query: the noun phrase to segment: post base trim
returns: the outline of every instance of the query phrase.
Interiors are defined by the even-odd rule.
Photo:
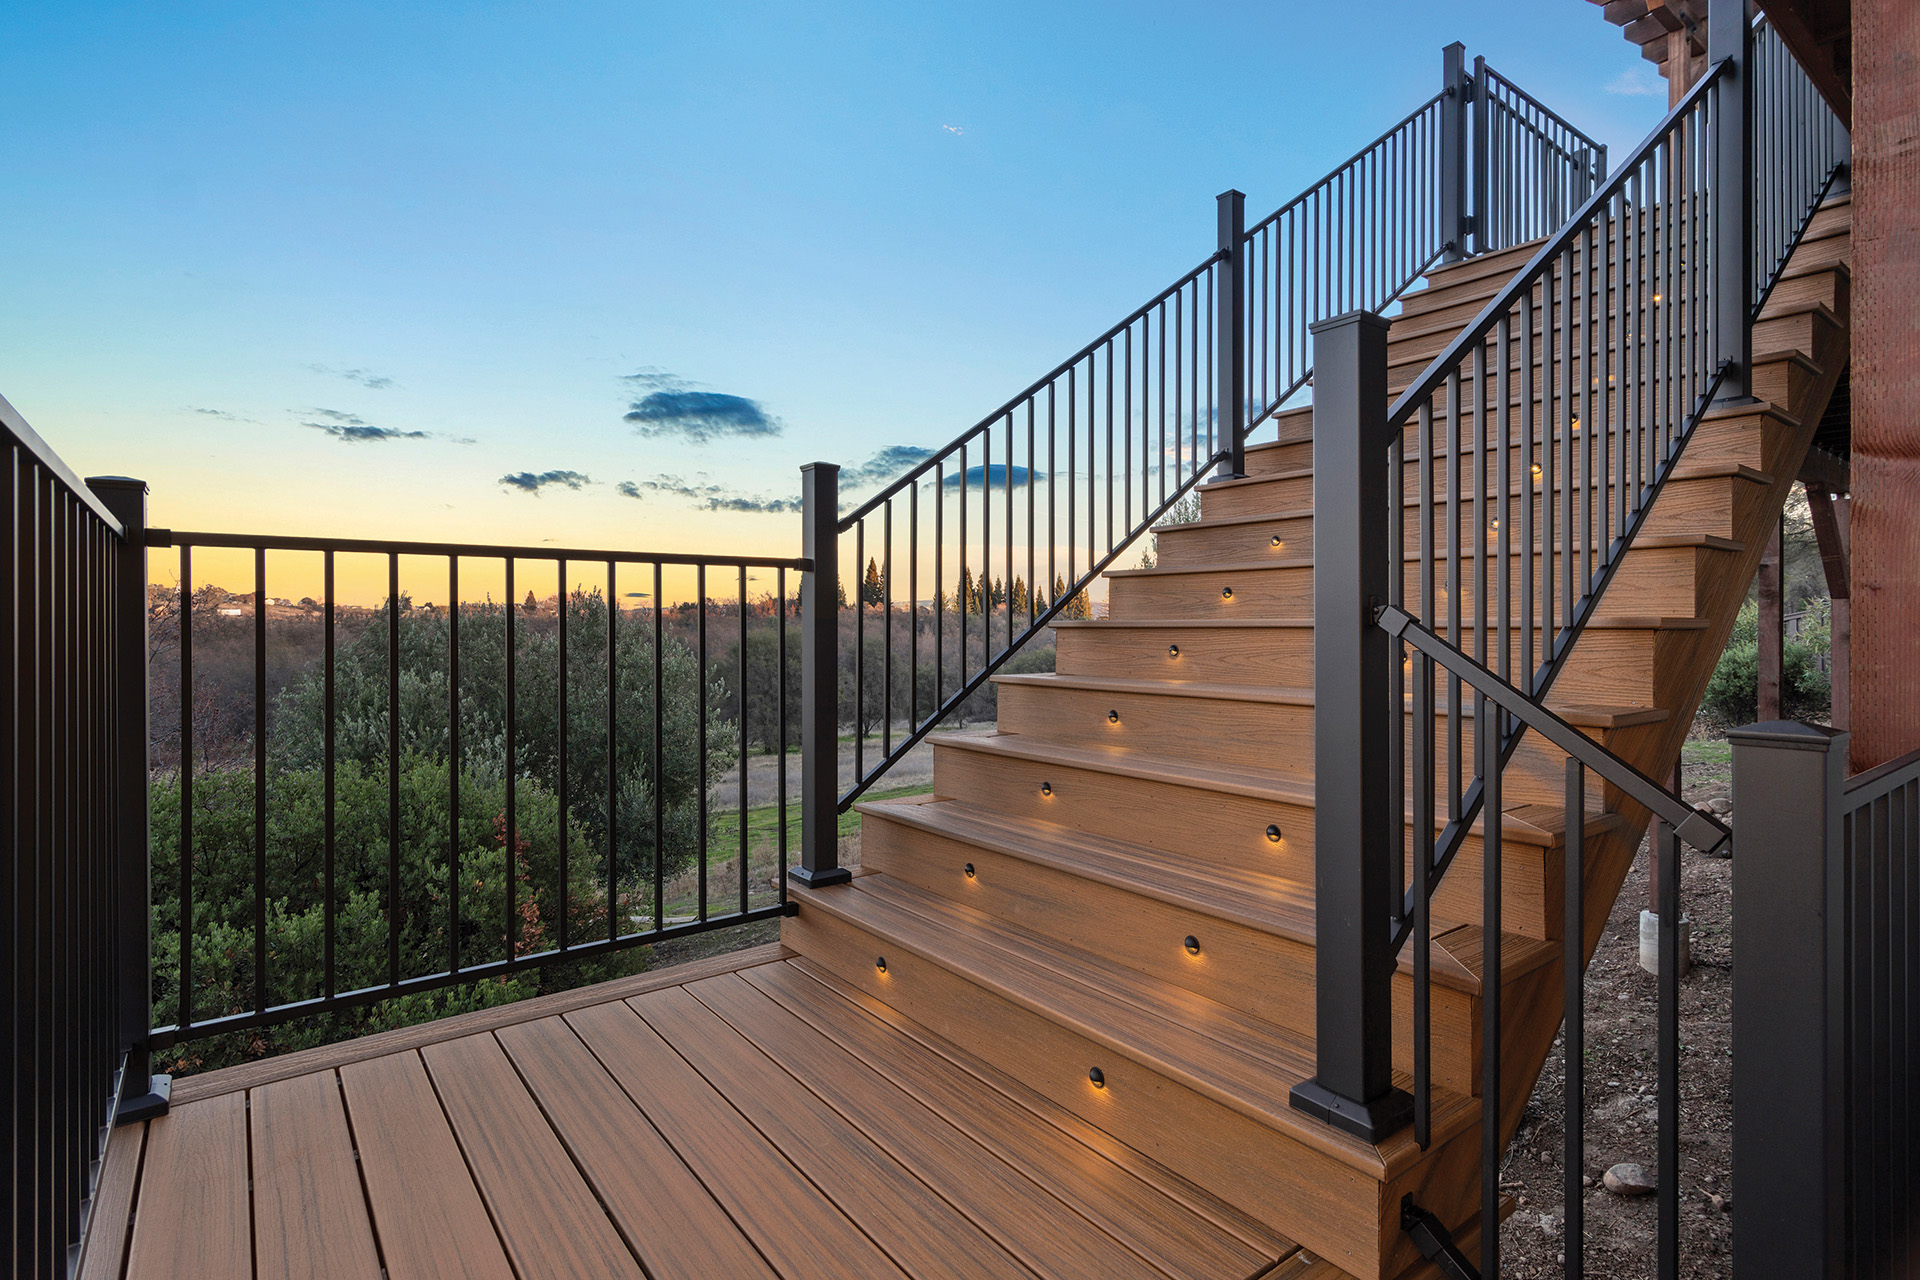
[[[1290,1093],[1291,1106],[1364,1141],[1377,1144],[1412,1122],[1414,1105],[1412,1096],[1404,1090],[1393,1088],[1367,1102],[1353,1100],[1324,1087],[1316,1080],[1307,1080],[1295,1086]]]
[[[116,1126],[147,1120],[166,1114],[170,1107],[171,1075],[162,1073],[151,1075],[148,1092],[131,1097],[122,1098],[115,1110],[114,1122]]]
[[[789,867],[788,878],[793,882],[811,889],[815,889],[850,882],[852,878],[850,870],[840,867],[815,870],[800,866]]]

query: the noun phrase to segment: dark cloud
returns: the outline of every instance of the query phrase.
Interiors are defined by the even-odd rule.
[[[527,471],[502,476],[498,481],[504,488],[537,495],[546,487],[559,486],[571,490],[578,490],[592,482],[590,476],[572,470],[550,470],[538,473]]]
[[[1004,464],[993,464],[989,467],[975,466],[965,472],[966,483],[969,491],[979,489],[985,481],[990,487],[1004,490],[1009,484],[1009,467]],[[1011,468],[1011,480],[1014,485],[1026,485],[1030,479],[1044,483],[1048,478],[1046,474],[1032,471],[1028,468],[1017,465]],[[961,487],[961,473],[946,476],[944,483],[944,488],[956,490]]]
[[[353,443],[395,440],[422,440],[432,438],[432,434],[424,431],[405,431],[400,429],[373,425],[354,414],[321,408],[308,411],[321,421],[306,420],[301,422],[302,426],[321,431],[337,439]]]
[[[933,450],[913,445],[891,445],[883,448],[864,462],[847,466],[841,471],[841,481],[844,486],[855,487],[886,482],[905,472],[933,455]]]
[[[380,390],[389,389],[395,385],[394,380],[388,376],[375,374],[363,369],[341,369],[321,364],[308,364],[307,368],[314,372],[327,376],[339,377],[369,389]]]
[[[680,437],[699,445],[724,437],[767,437],[780,434],[783,426],[759,402],[731,394],[702,390],[662,370],[649,368],[621,379],[632,387],[648,393],[631,402],[623,420],[634,425],[639,434],[647,438]]]
[[[623,481],[616,484],[616,491],[626,497],[642,501],[649,494],[660,494],[685,499],[706,510],[752,513],[798,513],[803,509],[799,498],[772,499],[742,494],[719,485],[691,483],[678,476],[663,475],[653,480],[640,482]]]

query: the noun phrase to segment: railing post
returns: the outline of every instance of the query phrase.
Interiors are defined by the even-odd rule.
[[[1490,181],[1489,164],[1490,100],[1484,55],[1475,57],[1471,79],[1465,81],[1470,105],[1469,120],[1471,149],[1469,155],[1471,200],[1464,214],[1475,254],[1489,252],[1489,187]]]
[[[114,755],[112,766],[113,824],[118,857],[115,873],[115,983],[119,1045],[125,1056],[115,1123],[128,1123],[165,1113],[169,1102],[170,1076],[152,1073],[149,1045],[151,1026],[151,962],[148,639],[146,513],[146,482],[122,477],[90,477],[86,484],[121,523],[124,537],[117,554],[110,606],[112,632]]]
[[[1752,401],[1752,336],[1750,313],[1753,300],[1753,194],[1751,32],[1746,5],[1720,4],[1708,9],[1708,64],[1731,63],[1715,86],[1712,190],[1713,300],[1716,363],[1726,369],[1717,404]]]
[[[1238,190],[1229,190],[1217,196],[1217,247],[1223,253],[1221,287],[1216,290],[1216,407],[1227,453],[1216,474],[1217,479],[1242,478],[1245,474],[1244,457],[1247,392],[1245,306],[1246,279],[1244,243],[1245,233],[1245,195]]]
[[[1391,642],[1374,617],[1387,601],[1390,562],[1388,538],[1387,320],[1355,311],[1312,325],[1314,366],[1315,698],[1316,1077],[1292,1090],[1292,1106],[1369,1141],[1377,1141],[1411,1121],[1412,1098],[1392,1085],[1391,982],[1396,962],[1392,945],[1393,868],[1403,816],[1390,805],[1391,737],[1401,710],[1390,702]]]
[[[839,534],[838,465],[817,461],[802,467],[803,553],[811,565],[802,575],[802,689],[801,734],[802,771],[801,864],[789,870],[790,879],[802,885],[816,888],[850,881],[851,873],[838,865],[838,540]]]
[[[1440,106],[1440,234],[1443,246],[1443,262],[1461,261],[1467,255],[1470,224],[1467,206],[1468,101],[1471,89],[1464,63],[1464,45],[1455,41],[1443,48],[1443,95]]]
[[[1736,1250],[1736,1272],[1788,1276],[1839,1276],[1844,1227],[1846,1080],[1843,1014],[1845,1007],[1845,868],[1841,852],[1841,823],[1849,734],[1790,721],[1772,721],[1731,731],[1736,858],[1732,1017],[1733,1167],[1743,1215]]]

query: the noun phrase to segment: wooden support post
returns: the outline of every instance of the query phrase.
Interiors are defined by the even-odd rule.
[[[1784,520],[1783,516],[1775,524],[1758,570],[1758,720],[1764,722],[1782,719],[1783,609],[1782,574],[1782,548]]]
[[[1848,665],[1851,624],[1851,601],[1846,530],[1848,502],[1844,495],[1837,498],[1823,485],[1807,484],[1807,493],[1812,522],[1821,556],[1830,598],[1830,667],[1831,706],[1829,722],[1834,729],[1847,729],[1850,718],[1850,686]]]
[[[1920,58],[1920,6],[1909,0],[1855,0],[1852,6],[1853,126],[1852,144],[1851,465],[1853,512],[1850,569],[1856,592],[1853,685],[1860,693],[1851,718],[1851,770],[1861,772],[1920,747],[1920,419],[1920,252],[1920,202],[1912,198],[1920,177]]]

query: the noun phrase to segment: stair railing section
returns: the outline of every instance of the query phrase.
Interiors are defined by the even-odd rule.
[[[356,1031],[337,1017],[382,1001],[477,982],[532,977],[555,965],[606,961],[634,947],[784,914],[789,854],[789,762],[801,728],[793,588],[812,596],[808,560],[148,529],[160,572],[154,593],[155,768],[136,793],[154,795],[154,909],[158,927],[152,1048],[235,1055],[241,1048],[206,1041],[309,1019],[331,1039]]]
[[[827,528],[810,507],[807,556],[823,567],[844,557],[852,571],[849,625],[809,624],[808,684],[817,705],[853,722],[851,782],[837,783],[826,766],[805,794],[822,816],[798,876],[808,884],[836,874],[826,802],[844,812],[937,725],[970,711],[989,716],[982,685],[1056,617],[1090,617],[1093,581],[1217,466],[1221,478],[1242,475],[1248,436],[1310,381],[1310,327],[1331,314],[1390,306],[1458,242],[1448,239],[1450,201],[1465,209],[1470,191],[1445,174],[1490,173],[1509,210],[1491,222],[1500,237],[1527,233],[1590,183],[1597,145],[1478,62],[1470,76],[1458,43],[1445,50],[1446,87],[1295,199],[1248,228],[1239,191],[1219,196],[1216,251],[1095,340]],[[1501,120],[1501,149],[1471,156],[1475,100]],[[838,493],[838,471],[818,463],[806,473],[816,506]]]
[[[1476,57],[1473,74],[1474,248],[1482,253],[1514,247],[1547,236],[1560,227],[1607,176],[1607,148],[1566,121]]]
[[[0,1097],[10,1098],[5,1180],[11,1191],[0,1225],[16,1276],[66,1276],[89,1218],[114,1125],[165,1110],[168,1081],[151,1076],[148,1055],[143,557],[139,541],[146,489],[138,481],[98,478],[83,483],[1,399],[0,524],[7,531],[0,566],[0,821],[8,860],[0,885],[0,1024],[6,1027],[6,1050],[0,1054]]]
[[[1436,885],[1471,836],[1483,842],[1485,935],[1500,934],[1501,776],[1529,728],[1569,753],[1581,771],[1567,825],[1577,862],[1588,770],[1666,823],[1664,838],[1710,849],[1725,833],[1547,711],[1546,700],[1704,413],[1715,404],[1748,401],[1752,325],[1762,301],[1845,161],[1844,136],[1819,98],[1783,83],[1797,63],[1755,74],[1746,15],[1728,5],[1710,28],[1710,67],[1651,133],[1386,411],[1386,320],[1360,313],[1316,326],[1315,464],[1317,1076],[1295,1091],[1295,1106],[1376,1142],[1410,1118],[1421,1146],[1431,1142],[1428,908]],[[1500,1114],[1500,947],[1488,944],[1482,981],[1483,1221],[1497,1221]],[[1390,983],[1400,950],[1412,939],[1413,1095],[1393,1087]],[[1677,1199],[1661,1212],[1661,1274],[1677,1266]],[[1789,227],[1755,280],[1753,239]],[[1570,915],[1569,973],[1584,973],[1586,937]],[[1580,1249],[1569,1200],[1568,1274],[1578,1274]],[[1486,1273],[1497,1266],[1498,1231],[1482,1234]],[[1663,1114],[1672,1121],[1678,1094],[1662,1090]],[[1778,167],[1752,169],[1756,146]],[[1663,1071],[1677,1042],[1661,1037]],[[1670,1157],[1676,1128],[1662,1123]]]

